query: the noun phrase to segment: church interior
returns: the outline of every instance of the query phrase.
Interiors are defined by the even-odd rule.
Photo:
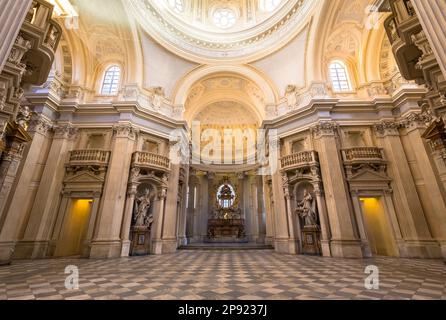
[[[440,0],[0,0],[0,299],[306,299],[446,299],[446,15],[446,1]],[[380,289],[364,288],[365,269],[372,264],[380,269]],[[66,287],[64,270],[68,265],[79,267],[79,288],[72,290]]]

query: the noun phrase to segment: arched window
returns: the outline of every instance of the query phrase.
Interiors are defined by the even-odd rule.
[[[236,22],[236,15],[233,10],[232,10],[228,8],[219,8],[214,12],[213,17],[213,21],[216,26],[222,29],[228,29],[234,26]]]
[[[275,10],[279,5],[282,1],[283,0],[262,0],[260,3],[260,8],[262,11],[271,12]]]
[[[113,67],[110,67],[106,70],[101,90],[101,94],[106,95],[114,95],[118,93],[119,83],[120,83],[121,71],[120,67],[116,66],[111,66]]]
[[[335,61],[330,64],[329,68],[330,76],[332,82],[333,90],[336,92],[347,92],[352,90],[352,87],[349,78],[346,66],[342,63],[338,61]]]

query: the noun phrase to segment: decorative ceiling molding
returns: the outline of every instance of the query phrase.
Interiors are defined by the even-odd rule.
[[[267,19],[246,29],[233,32],[216,32],[211,27],[208,32],[191,23],[187,23],[168,10],[162,10],[162,5],[156,5],[153,1],[143,0],[125,0],[130,16],[134,16],[144,30],[167,49],[189,60],[207,64],[227,62],[232,63],[248,63],[262,58],[284,46],[297,35],[311,17],[314,10],[322,0],[288,0]]]

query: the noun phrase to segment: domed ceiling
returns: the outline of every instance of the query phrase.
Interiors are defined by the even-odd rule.
[[[263,57],[283,46],[296,36],[309,19],[312,11],[320,0],[155,0],[125,0],[130,12],[140,24],[143,29],[162,45],[171,51],[185,58],[200,63],[227,62],[250,62]]]

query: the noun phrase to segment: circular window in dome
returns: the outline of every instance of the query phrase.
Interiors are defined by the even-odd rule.
[[[215,10],[215,11],[213,15],[213,21],[216,26],[222,29],[226,29],[230,28],[234,26],[236,22],[236,15],[233,10],[226,8],[222,8]]]
[[[171,8],[176,12],[179,13],[183,13],[184,9],[184,7],[183,0],[168,0],[168,3]]]
[[[263,0],[260,2],[261,6],[261,10],[268,12],[271,12],[275,10],[279,5],[282,1],[283,0]]]

